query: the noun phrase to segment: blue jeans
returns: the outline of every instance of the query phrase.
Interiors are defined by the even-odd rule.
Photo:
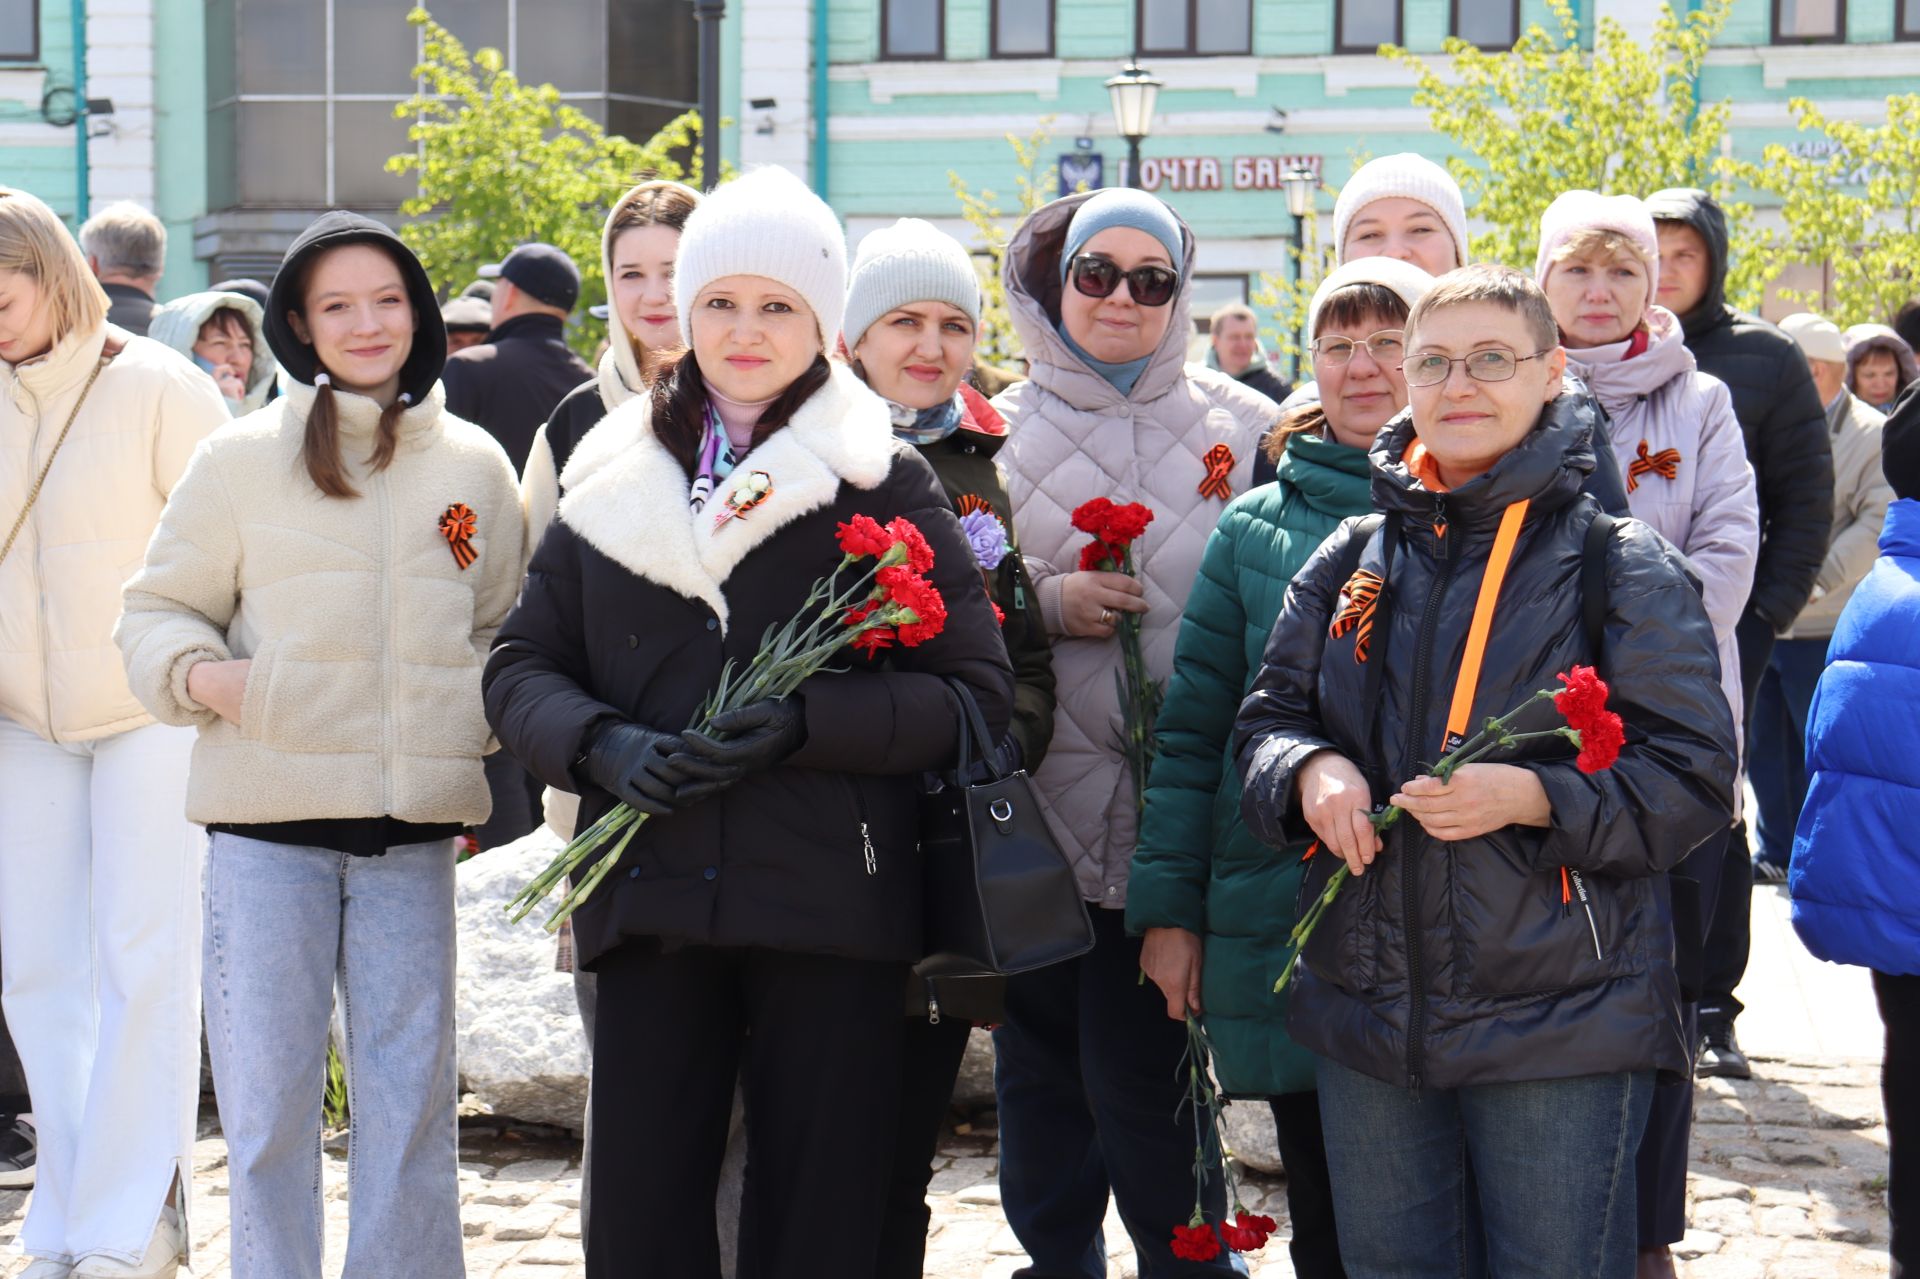
[[[1631,1279],[1635,1271],[1635,1158],[1653,1091],[1653,1071],[1426,1091],[1417,1102],[1403,1086],[1381,1082],[1323,1058],[1318,1074],[1322,1118],[1333,1185],[1342,1262],[1352,1279],[1466,1279],[1491,1273],[1503,1279]]]
[[[362,857],[217,833],[211,836],[205,876],[205,1003],[221,1123],[229,1146],[233,1279],[320,1279],[323,1245],[321,1110],[329,1021],[336,985],[345,1023],[351,1132],[349,1152],[350,1232],[343,1273],[359,1279],[460,1279],[465,1275],[459,1214],[454,1043],[454,853],[451,840],[393,848],[382,856]]]
[[[1757,802],[1755,827],[1761,859],[1785,869],[1789,862],[1798,818],[1809,788],[1803,755],[1808,715],[1819,676],[1823,671],[1830,639],[1779,639],[1761,679],[1748,732],[1748,769]]]

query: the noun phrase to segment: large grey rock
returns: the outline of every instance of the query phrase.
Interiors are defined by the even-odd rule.
[[[1232,1156],[1242,1167],[1266,1174],[1278,1174],[1283,1170],[1271,1108],[1264,1103],[1255,1101],[1243,1101],[1227,1105],[1223,1112],[1226,1141]]]
[[[953,1104],[969,1112],[992,1108],[995,1104],[994,1075],[995,1057],[991,1032],[976,1027],[971,1033],[956,1081]]]
[[[589,1059],[575,1001],[572,975],[554,970],[555,940],[542,926],[557,900],[557,894],[517,925],[510,922],[503,908],[561,849],[559,838],[543,827],[513,844],[485,851],[459,867],[456,899],[458,954],[456,1001],[457,1051],[463,1090],[472,1092],[496,1115],[580,1131],[583,1127],[588,1085]]]

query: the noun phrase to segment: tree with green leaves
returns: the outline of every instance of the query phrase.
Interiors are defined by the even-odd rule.
[[[1381,54],[1411,68],[1419,75],[1413,103],[1428,110],[1433,127],[1466,152],[1447,161],[1473,214],[1490,225],[1471,245],[1473,259],[1530,267],[1536,254],[1539,217],[1558,194],[1574,188],[1645,196],[1666,186],[1707,189],[1729,216],[1731,243],[1728,301],[1751,310],[1757,304],[1770,267],[1764,239],[1751,228],[1751,206],[1733,199],[1734,181],[1720,158],[1731,106],[1699,101],[1698,82],[1710,45],[1725,25],[1733,0],[1706,0],[1683,17],[1660,4],[1650,40],[1638,42],[1614,18],[1599,18],[1590,50],[1582,47],[1580,25],[1570,0],[1548,0],[1558,33],[1531,25],[1510,50],[1484,51],[1456,37],[1444,42],[1452,67],[1448,71],[1401,47],[1382,45]]]
[[[682,180],[699,188],[703,178],[697,160],[690,169],[681,162],[699,134],[698,114],[684,113],[643,144],[606,132],[597,122],[563,101],[554,85],[526,85],[507,67],[500,50],[484,48],[471,52],[423,7],[415,7],[406,18],[423,35],[423,56],[415,71],[421,89],[394,108],[396,117],[413,119],[408,135],[415,148],[387,160],[389,172],[416,174],[417,194],[400,206],[410,220],[400,233],[438,284],[455,287],[473,278],[480,265],[501,261],[515,246],[532,240],[550,243],[569,253],[582,273],[581,310],[605,300],[600,240],[607,209],[631,186],[649,176]],[[589,320],[571,326],[570,341],[588,355],[603,335],[603,325]]]
[[[1041,155],[1051,135],[1053,119],[1046,116],[1025,140],[1010,133],[1005,137],[1016,159],[1016,209],[1010,214],[1000,209],[995,191],[983,188],[976,193],[957,172],[949,170],[949,184],[961,206],[962,215],[974,230],[987,258],[981,265],[983,298],[977,355],[989,363],[1017,367],[1022,352],[1007,309],[1001,268],[1012,230],[1052,198],[1051,191],[1057,181],[1057,168],[1039,164]]]
[[[1903,304],[1920,294],[1920,178],[1920,93],[1888,97],[1886,123],[1879,126],[1830,119],[1806,98],[1789,104],[1801,132],[1823,134],[1826,143],[1809,156],[1774,143],[1764,148],[1762,163],[1732,162],[1730,174],[1753,188],[1780,196],[1785,232],[1772,246],[1779,260],[1831,264],[1831,290],[1782,289],[1783,296],[1817,310],[1841,326],[1865,322],[1887,323]]]

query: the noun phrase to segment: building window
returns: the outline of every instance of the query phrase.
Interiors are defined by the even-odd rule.
[[[37,61],[39,54],[38,30],[39,26],[38,0],[0,0],[0,61]]]
[[[1243,54],[1251,52],[1252,0],[1139,0],[1136,15],[1142,54],[1180,56]]]
[[[1382,44],[1401,42],[1401,8],[1399,0],[1336,0],[1335,53],[1373,53]]]
[[[1517,39],[1520,25],[1519,0],[1503,3],[1498,0],[1451,0],[1452,13],[1450,27],[1451,34],[1485,50],[1511,49]]]
[[[883,59],[902,60],[936,60],[944,57],[944,0],[881,0],[881,54]]]
[[[1054,52],[1054,0],[992,0],[992,52],[994,57],[1052,57]]]
[[[1840,42],[1845,40],[1845,0],[1773,0],[1773,42],[1777,44]]]
[[[1897,11],[1896,37],[1902,40],[1920,40],[1920,0],[1900,0]]]

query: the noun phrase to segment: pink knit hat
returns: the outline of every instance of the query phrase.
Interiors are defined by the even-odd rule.
[[[1658,241],[1653,219],[1640,199],[1630,195],[1605,196],[1587,190],[1572,190],[1560,194],[1541,216],[1540,241],[1535,274],[1536,283],[1544,285],[1556,252],[1577,233],[1591,229],[1615,232],[1633,243],[1643,254],[1648,264],[1651,281],[1657,286],[1659,275]]]

